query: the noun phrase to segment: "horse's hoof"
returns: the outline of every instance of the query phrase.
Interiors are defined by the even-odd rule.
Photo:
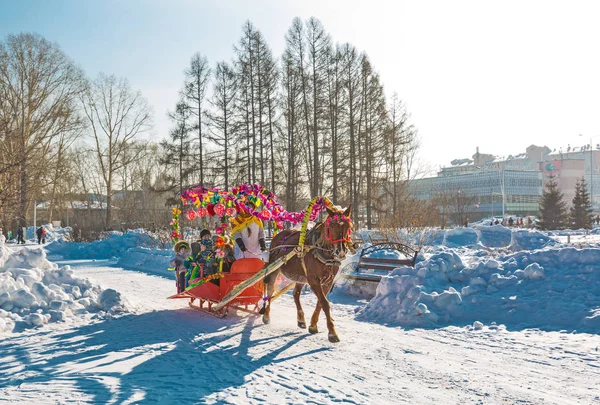
[[[318,333],[318,329],[317,326],[310,326],[308,329],[309,333],[314,334]]]
[[[264,324],[269,324],[270,322],[270,317],[264,316],[262,318]]]
[[[306,329],[306,323],[302,321],[298,321],[298,327],[304,329]]]
[[[336,335],[330,335],[329,334],[328,339],[331,343],[336,343],[340,342],[340,340],[338,336]]]

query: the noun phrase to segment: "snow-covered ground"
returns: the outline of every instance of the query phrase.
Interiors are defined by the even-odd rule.
[[[0,334],[0,402],[29,404],[48,403],[270,403],[274,404],[303,403],[409,404],[451,403],[600,404],[600,314],[600,248],[576,249],[563,244],[562,235],[532,233],[508,234],[500,227],[479,227],[445,232],[420,260],[415,269],[398,269],[380,283],[373,299],[350,296],[342,284],[329,296],[341,343],[329,344],[323,315],[317,336],[296,327],[294,304],[290,294],[273,303],[271,324],[263,325],[259,317],[238,313],[221,320],[188,308],[186,302],[166,299],[175,289],[173,277],[164,268],[170,256],[169,251],[153,249],[123,237],[122,243],[66,244],[50,245],[48,262],[34,245],[4,247],[5,257],[11,257],[10,268],[0,262],[0,277],[9,272],[14,283],[28,284],[14,277],[14,257],[27,257],[20,266],[40,274],[43,286],[46,273],[62,272],[71,278],[56,284],[66,294],[73,294],[72,284],[84,284],[97,295],[114,290],[124,298],[112,302],[113,312],[94,306],[78,313],[71,311],[63,320],[37,326],[20,321],[22,327]],[[307,314],[311,314],[316,299],[310,292],[301,297]],[[25,312],[46,314],[44,307],[33,304]],[[68,306],[76,297],[62,297]],[[86,250],[95,253],[89,258],[81,257]]]

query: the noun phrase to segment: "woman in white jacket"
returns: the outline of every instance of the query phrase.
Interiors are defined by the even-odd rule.
[[[258,258],[264,260],[266,259],[266,247],[264,233],[264,227],[261,220],[246,212],[240,212],[238,216],[231,220],[232,224],[232,230],[233,236],[236,242],[235,259],[246,258]]]

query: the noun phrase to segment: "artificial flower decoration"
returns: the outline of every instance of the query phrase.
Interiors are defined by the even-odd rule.
[[[196,212],[192,209],[191,209],[186,212],[186,217],[189,221],[193,221],[196,217],[197,216]]]
[[[224,205],[225,204],[219,203],[214,206],[214,211],[216,215],[220,217],[224,215],[226,210],[226,209]]]

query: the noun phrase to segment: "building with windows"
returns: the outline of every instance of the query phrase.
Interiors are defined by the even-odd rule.
[[[530,145],[523,154],[498,158],[494,155],[480,153],[478,147],[471,159],[459,159],[452,161],[450,166],[442,168],[435,177],[412,180],[409,185],[412,194],[422,199],[438,201],[440,212],[456,212],[462,209],[471,221],[490,216],[507,216],[520,217],[536,215],[545,182],[551,178],[556,180],[566,202],[570,204],[574,196],[576,182],[583,177],[586,181],[595,212],[600,211],[600,174],[597,170],[600,160],[600,144],[596,150],[591,150],[590,146],[570,149],[566,153],[553,151],[549,147]]]

